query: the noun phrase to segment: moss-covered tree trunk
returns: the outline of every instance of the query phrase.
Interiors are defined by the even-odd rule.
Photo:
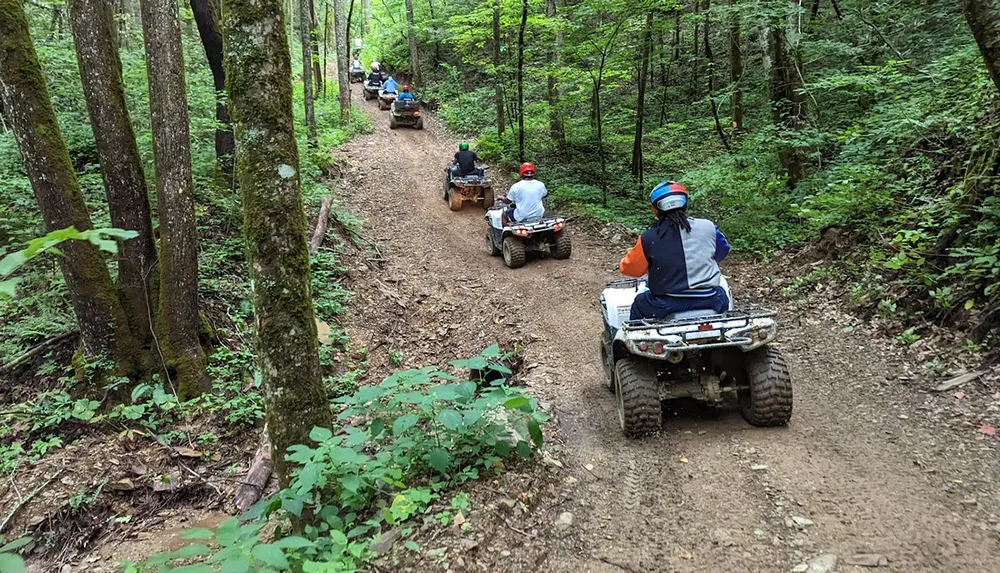
[[[311,31],[312,25],[309,8],[309,0],[301,0],[300,5],[299,31],[302,53],[302,69],[303,95],[307,133],[307,140],[310,147],[318,146],[317,137],[317,130],[313,92],[313,80],[312,75],[313,69],[311,59]]]
[[[798,6],[795,0],[779,0],[777,4],[786,6],[788,15],[771,23],[767,39],[768,47],[765,65],[768,69],[772,118],[781,138],[787,141],[795,138],[795,132],[805,125],[807,117],[807,96],[802,92],[803,84],[798,36]],[[806,159],[803,152],[792,143],[784,143],[779,151],[779,159],[787,175],[788,186],[793,187],[805,177]]]
[[[225,76],[222,51],[223,45],[221,32],[219,26],[219,17],[214,0],[190,0],[190,4],[213,77],[216,94],[216,117],[215,148],[220,167],[224,173],[232,173],[235,144],[225,94]]]
[[[334,22],[338,77],[339,99],[341,125],[345,125],[349,122],[351,101],[350,91],[348,53],[349,49],[349,40],[344,8],[344,0],[334,0]]]
[[[254,298],[257,347],[267,405],[267,425],[273,446],[272,455],[281,486],[288,485],[291,469],[284,459],[288,446],[307,442],[313,426],[332,427],[333,419],[321,380],[317,346],[317,337],[310,285],[310,262],[306,238],[307,229],[300,190],[297,147],[293,128],[290,59],[282,18],[281,0],[223,0],[227,84],[237,143],[237,174],[244,204],[246,245]]]
[[[198,246],[195,216],[195,202],[191,168],[189,126],[181,36],[176,0],[141,0],[141,9],[146,53],[160,237],[161,282],[159,316],[157,327],[159,345],[169,379],[175,386],[179,396],[186,399],[211,389],[198,336],[200,321],[198,310]]]
[[[973,35],[982,54],[987,69],[996,87],[1000,90],[1000,4],[995,0],[958,0],[963,12],[970,26]]]
[[[739,13],[735,10],[739,0],[728,0],[731,8],[729,36],[730,44],[729,56],[730,68],[730,80],[732,87],[730,98],[732,135],[735,137],[743,131],[743,114],[742,91],[740,85],[742,81],[743,71],[740,21]]]
[[[416,85],[421,85],[421,78],[414,20],[413,0],[405,0],[405,4],[407,28],[407,34],[409,53],[409,60],[411,71],[412,83]]]
[[[0,0],[0,95],[21,152],[24,167],[41,210],[46,230],[52,231],[74,226],[81,231],[91,228],[91,223],[68,152],[60,131],[30,33],[22,0]],[[139,346],[129,327],[124,310],[117,296],[105,260],[96,246],[86,241],[71,241],[60,247],[59,265],[65,279],[81,336],[83,356],[92,364],[107,358],[112,362],[111,374],[124,376],[132,375],[138,370]]]
[[[158,272],[156,247],[152,228],[150,207],[142,163],[126,103],[122,79],[122,68],[115,40],[115,28],[112,17],[112,6],[104,0],[69,0],[70,18],[83,87],[96,144],[113,225],[117,228],[137,231],[138,237],[120,243],[117,288],[132,331],[141,344],[148,345],[152,339],[152,318],[157,307]]]

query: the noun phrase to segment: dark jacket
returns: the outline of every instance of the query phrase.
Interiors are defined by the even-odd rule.
[[[459,167],[460,175],[464,177],[478,172],[477,171],[475,164],[478,159],[474,151],[468,150],[461,150],[455,154],[455,161]]]

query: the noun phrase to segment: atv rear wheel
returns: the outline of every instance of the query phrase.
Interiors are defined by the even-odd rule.
[[[492,230],[488,230],[485,236],[485,243],[486,249],[490,256],[499,256],[501,253],[501,249],[497,248],[493,240],[492,235]]]
[[[494,205],[495,201],[495,197],[492,188],[486,188],[483,192],[482,205],[484,209],[488,209]]]
[[[389,125],[390,129],[396,129],[398,126],[396,119],[394,115],[390,115],[389,121]]]
[[[629,356],[618,361],[615,366],[615,373],[619,419],[622,430],[629,437],[639,437],[653,434],[661,430],[662,418],[662,411],[658,393],[655,369],[649,365]]]
[[[503,239],[502,248],[502,253],[506,266],[512,269],[524,267],[526,259],[525,247],[523,243],[513,237],[507,237]]]
[[[569,234],[564,230],[560,230],[555,233],[555,245],[552,253],[554,258],[559,259],[566,259],[570,257],[571,253],[571,240]]]
[[[463,204],[463,200],[461,196],[454,187],[449,188],[447,194],[449,210],[453,211],[457,211],[461,210]]]
[[[767,346],[753,350],[745,355],[745,367],[746,377],[749,388],[738,393],[743,416],[751,425],[768,427],[786,425],[790,419],[793,404],[792,383],[789,369],[780,351],[776,347]]]
[[[422,130],[424,126],[423,123],[423,118],[421,117],[419,118],[418,118],[415,125],[414,124],[415,129]]]

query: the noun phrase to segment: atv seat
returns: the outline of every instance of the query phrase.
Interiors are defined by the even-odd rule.
[[[683,311],[668,316],[665,320],[673,320],[716,315],[718,313],[711,309],[699,309],[695,310]]]

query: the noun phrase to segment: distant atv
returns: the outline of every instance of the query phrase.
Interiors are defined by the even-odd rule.
[[[398,95],[397,91],[387,91],[384,89],[379,89],[378,94],[378,106],[380,110],[389,110],[393,101],[395,101]]]
[[[363,84],[363,89],[364,99],[367,101],[377,98],[379,92],[381,88],[381,84],[374,84],[366,79]]]
[[[494,205],[495,199],[490,180],[486,177],[484,165],[476,164],[478,173],[465,176],[459,175],[458,167],[454,164],[445,169],[444,188],[444,200],[448,202],[449,208],[453,211],[460,211],[465,201],[475,202],[488,209]]]
[[[565,219],[557,216],[546,217],[511,223],[507,226],[502,226],[502,214],[505,208],[499,205],[490,208],[484,216],[488,224],[485,243],[488,253],[492,256],[502,255],[506,266],[513,269],[523,267],[526,261],[526,251],[545,252],[558,259],[568,259],[571,254],[571,239],[565,228]]]
[[[395,129],[400,126],[408,126],[417,129],[423,129],[423,119],[421,116],[421,106],[419,102],[414,99],[412,100],[396,100],[391,103],[390,108],[389,125],[390,129]]]
[[[682,398],[690,398],[719,404],[726,395],[735,395],[746,420],[754,426],[779,426],[787,424],[792,412],[792,383],[788,367],[779,350],[770,344],[777,338],[776,311],[758,307],[745,307],[718,314],[711,310],[682,312],[663,320],[628,320],[635,295],[647,289],[644,279],[625,279],[608,283],[600,298],[604,317],[604,332],[600,346],[605,386],[616,395],[620,424],[626,436],[635,437],[656,433],[661,427],[661,401]]]
[[[365,81],[365,72],[363,68],[359,66],[352,66],[350,70],[350,83],[361,83]]]

